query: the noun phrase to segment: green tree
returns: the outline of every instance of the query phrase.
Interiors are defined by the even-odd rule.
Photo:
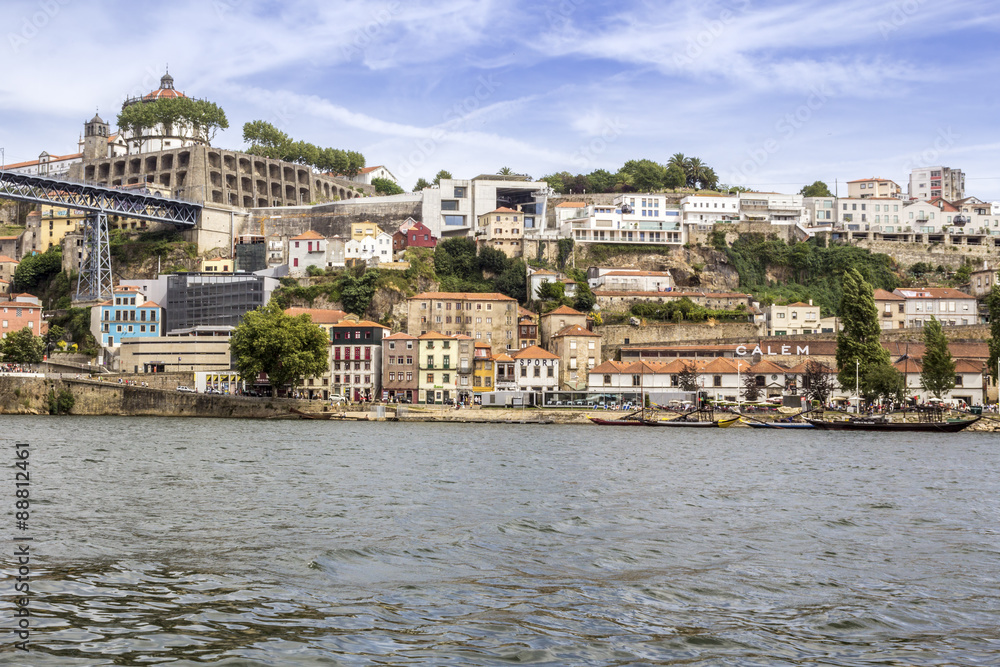
[[[703,179],[704,173],[706,166],[698,157],[693,157],[688,159],[685,166],[686,182],[687,186],[691,188],[696,188]]]
[[[676,153],[668,160],[667,164],[667,168],[675,166],[679,168],[683,172],[687,168],[688,160],[683,153]]]
[[[954,388],[956,377],[956,366],[950,352],[947,339],[943,331],[941,323],[933,315],[923,328],[925,348],[920,376],[923,389],[939,399]]]
[[[31,329],[25,327],[18,331],[10,333],[2,340],[2,349],[4,361],[8,363],[27,364],[37,364],[43,360],[45,347],[42,338],[34,335]]]
[[[888,351],[880,344],[881,330],[878,319],[878,312],[873,299],[873,290],[856,269],[850,269],[844,273],[842,282],[843,292],[840,308],[841,328],[837,336],[836,362],[838,370],[838,383],[847,390],[855,386],[855,374],[858,368],[867,377],[882,366],[888,366],[892,370]]]
[[[520,303],[527,302],[527,281],[526,274],[527,268],[523,260],[519,259],[512,259],[501,275],[496,279],[495,283],[497,291],[515,299]]]
[[[513,172],[511,168],[505,166],[498,170],[497,174],[506,176],[509,175],[513,175],[514,172]]]
[[[276,303],[272,302],[267,305],[247,313],[233,331],[230,342],[231,356],[238,371],[243,378],[252,381],[261,373],[267,374],[271,384],[272,396],[276,396],[279,388],[287,385],[296,386],[304,377],[322,375],[328,369],[328,338],[320,327],[312,323],[308,315],[293,317],[285,314]]]
[[[554,281],[546,281],[541,284],[538,289],[538,301],[554,301],[561,302],[565,295],[565,286],[563,283]]]
[[[404,194],[404,189],[394,182],[385,178],[373,178],[371,183],[377,194],[386,195]]]
[[[683,187],[686,182],[686,176],[683,168],[675,164],[671,164],[666,171],[664,182],[664,187],[672,189],[677,189]]]
[[[986,303],[990,322],[989,357],[986,372],[993,377],[994,385],[998,380],[998,364],[1000,364],[1000,286],[994,285],[986,299]]]
[[[689,392],[698,391],[699,387],[699,375],[694,365],[685,363],[683,369],[678,375],[678,386],[682,391]]]
[[[44,253],[24,256],[14,272],[12,290],[18,292],[32,290],[48,280],[61,271],[62,265],[61,246],[53,245]]]
[[[432,183],[435,185],[440,185],[440,180],[448,180],[453,178],[451,173],[445,170],[441,170],[436,174]]]
[[[367,312],[377,290],[380,273],[377,269],[365,270],[359,277],[349,270],[340,275],[338,280],[341,298],[341,303],[347,312],[362,316]]]
[[[757,376],[752,374],[745,374],[742,379],[743,389],[743,399],[747,401],[754,402],[758,400],[760,394],[760,390],[756,381]]]
[[[904,375],[887,362],[871,366],[862,372],[861,382],[862,396],[866,402],[871,403],[881,400],[888,400],[902,403],[906,390]]]
[[[807,197],[829,197],[833,196],[826,183],[817,180],[813,184],[803,187],[798,194]]]
[[[603,169],[598,169],[587,175],[588,191],[592,193],[607,193],[613,191],[615,184],[615,175],[608,171]]]
[[[577,290],[575,300],[573,305],[574,309],[584,313],[590,312],[593,308],[596,302],[596,298],[589,286],[585,274],[579,277],[574,277],[577,285]],[[582,270],[580,273],[583,274]]]
[[[826,368],[820,363],[813,361],[809,361],[806,366],[802,384],[805,395],[811,400],[817,401],[822,404],[826,402],[827,398],[832,394],[834,388],[834,384]]]
[[[430,183],[421,177],[417,181],[413,189],[413,192],[418,192],[430,187],[431,183]]]
[[[483,244],[479,251],[476,262],[476,265],[481,272],[492,274],[494,276],[499,276],[509,266],[509,258],[500,250]]]
[[[163,98],[153,101],[133,104],[123,107],[117,118],[117,126],[137,137],[142,135],[158,125],[162,125],[168,134],[179,132],[184,125],[191,130],[195,136],[206,142],[211,142],[219,129],[227,129],[229,125],[224,111],[214,103],[183,97],[178,98]]]
[[[714,190],[718,187],[719,178],[713,168],[705,166],[702,172],[699,184],[701,189]]]
[[[634,190],[644,192],[654,192],[662,189],[666,178],[666,168],[651,160],[643,159],[641,160],[631,160],[625,163],[619,171],[620,177],[624,177],[624,182],[631,186]]]

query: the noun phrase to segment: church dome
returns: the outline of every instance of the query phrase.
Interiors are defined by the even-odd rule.
[[[172,98],[182,98],[187,96],[174,89],[174,81],[172,76],[167,73],[161,78],[159,88],[143,96],[142,101],[154,101],[159,99]]]

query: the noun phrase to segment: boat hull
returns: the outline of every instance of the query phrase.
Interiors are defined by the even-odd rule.
[[[859,419],[839,421],[828,421],[812,419],[806,420],[818,429],[829,430],[865,431],[925,432],[958,432],[978,421],[980,417],[968,420],[931,422],[895,422],[872,419]]]
[[[761,422],[743,421],[752,428],[767,429],[798,430],[803,429],[812,429],[816,427],[813,424],[796,422],[792,423],[766,422]]]
[[[731,426],[738,422],[740,418],[736,417],[735,418],[712,421],[699,421],[678,419],[668,420],[647,420],[643,422],[646,426],[661,427],[684,427],[707,428],[726,428]]]
[[[588,419],[595,424],[603,426],[643,426],[644,422],[638,419],[632,420],[612,420],[592,417]]]

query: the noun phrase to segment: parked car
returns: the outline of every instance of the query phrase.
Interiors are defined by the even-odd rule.
[[[335,404],[346,403],[348,402],[346,398],[342,395],[336,394],[331,394],[329,399],[331,404]]]
[[[195,390],[189,387],[181,385],[182,386],[177,386],[176,390],[179,392],[190,393],[195,393]]]

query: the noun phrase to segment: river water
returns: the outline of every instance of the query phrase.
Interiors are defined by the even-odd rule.
[[[990,433],[884,435],[539,425],[477,425],[3,416],[9,472],[0,486],[6,507],[14,504],[14,440],[30,442],[31,510],[29,531],[15,531],[11,508],[1,562],[5,575],[1,612],[5,629],[13,626],[14,534],[32,536],[30,653],[13,650],[13,635],[5,634],[0,663],[26,665],[486,665],[516,663],[547,665],[1000,665],[1000,440]]]

